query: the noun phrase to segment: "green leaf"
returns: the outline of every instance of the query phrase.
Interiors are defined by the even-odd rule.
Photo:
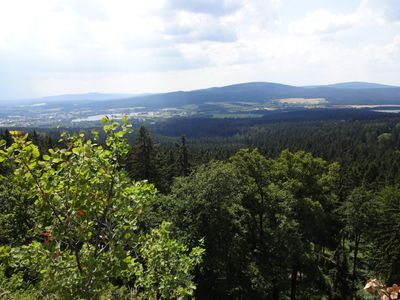
[[[102,119],[101,117],[101,122],[103,125],[107,123],[108,119],[105,115]]]
[[[34,158],[38,158],[40,155],[40,153],[37,147],[36,146],[32,146],[32,154]]]
[[[82,149],[80,148],[73,148],[72,151],[74,154],[79,155],[82,153]]]

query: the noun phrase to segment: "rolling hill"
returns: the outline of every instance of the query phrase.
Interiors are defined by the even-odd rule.
[[[387,104],[400,104],[400,87],[396,87],[367,83],[344,83],[327,86],[301,87],[265,82],[251,82],[220,87],[216,87],[190,91],[181,91],[138,96],[115,100],[111,102],[107,101],[98,101],[87,104],[89,107],[116,108],[139,106],[158,108],[174,107],[178,107],[195,104],[200,105],[212,102],[230,102],[245,101],[264,102],[282,98],[325,98],[329,104],[336,105],[351,105],[374,104],[378,105]]]
[[[0,112],[0,126],[47,126],[53,124],[65,124],[82,126],[82,123],[97,121],[104,115],[111,115],[116,118],[127,114],[133,119],[156,121],[178,117],[196,117],[194,116],[217,118],[258,118],[277,110],[281,111],[303,109],[308,113],[310,108],[327,109],[333,109],[353,108],[357,105],[372,105],[380,107],[362,107],[372,110],[376,113],[400,113],[400,87],[386,86],[372,83],[356,82],[342,83],[325,86],[295,86],[266,82],[250,82],[219,87],[215,87],[190,91],[181,91],[153,94],[138,94],[134,95],[118,94],[104,94],[96,93],[54,96],[35,99],[30,102],[16,102],[9,104],[3,102],[3,108]]]

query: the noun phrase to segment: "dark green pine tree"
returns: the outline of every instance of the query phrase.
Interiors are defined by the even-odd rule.
[[[163,151],[158,150],[156,158],[157,174],[158,175],[155,182],[154,182],[158,190],[163,193],[167,193],[171,191],[170,190],[173,180],[177,173],[176,159],[173,150]]]
[[[332,275],[333,285],[333,292],[332,299],[344,299],[349,298],[352,293],[351,286],[348,260],[346,250],[343,241],[343,245],[342,242],[335,251],[334,254],[334,259],[335,263],[334,274]]]
[[[155,154],[153,141],[149,133],[145,127],[141,126],[137,137],[135,143],[132,148],[127,162],[129,172],[131,177],[136,180],[147,180],[153,183],[156,177],[155,158]]]
[[[47,142],[46,144],[47,148],[46,150],[50,148],[54,148],[55,144],[55,142],[53,138],[49,135],[47,137]]]
[[[186,139],[185,135],[182,135],[181,139],[181,143],[182,144],[178,145],[179,149],[178,168],[179,174],[181,176],[188,176],[190,171],[190,168],[188,150],[186,144]]]

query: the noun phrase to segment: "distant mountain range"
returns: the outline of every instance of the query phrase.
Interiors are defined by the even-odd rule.
[[[339,83],[326,85],[308,86],[311,87],[327,87],[343,89],[366,89],[385,88],[398,88],[395,86],[387,85],[375,83],[363,82],[346,82],[342,83]]]
[[[69,94],[63,95],[49,96],[41,98],[40,99],[41,101],[46,102],[50,101],[55,102],[55,101],[60,102],[68,102],[73,101],[71,102],[84,101],[104,101],[116,99],[120,99],[137,96],[134,94],[121,94],[113,93],[115,94],[109,93],[86,93],[84,94]]]
[[[372,83],[356,82],[335,84],[326,86],[300,87],[274,83],[264,82],[252,82],[219,87],[189,91],[181,91],[140,96],[113,101],[112,104],[105,102],[88,104],[91,105],[102,106],[107,107],[111,105],[116,108],[135,106],[156,107],[176,107],[193,104],[201,105],[210,102],[226,102],[249,101],[261,102],[284,98],[325,98],[331,105],[348,104],[400,104],[400,87],[388,86]]]
[[[301,87],[267,82],[250,82],[219,87],[215,87],[190,91],[180,91],[164,93],[131,95],[123,94],[108,94],[94,93],[54,96],[35,99],[36,103],[44,102],[51,106],[59,103],[81,105],[90,108],[108,108],[141,107],[153,107],[157,108],[178,107],[195,104],[200,105],[212,102],[228,102],[247,101],[262,102],[284,98],[325,98],[329,104],[335,105],[362,104],[400,104],[400,87],[384,85],[375,83],[359,82],[349,82],[326,85],[314,86],[305,86]]]
[[[80,103],[100,101],[106,101],[119,99],[132,98],[130,97],[149,95],[148,93],[137,94],[129,93],[100,93],[92,92],[94,93],[70,94],[61,95],[47,96],[38,98],[28,99],[30,98],[24,99],[6,100],[2,103],[11,104],[21,104],[44,103]]]

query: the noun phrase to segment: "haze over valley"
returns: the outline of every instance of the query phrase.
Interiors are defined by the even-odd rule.
[[[400,105],[400,87],[360,82],[352,82],[320,86],[312,86],[300,87],[274,83],[262,82],[253,82],[191,91],[181,91],[166,93],[142,94],[135,95],[94,93],[54,96],[28,100],[22,100],[6,103],[0,113],[0,126],[7,127],[35,127],[64,126],[68,127],[93,126],[92,122],[97,122],[105,115],[118,119],[125,115],[134,120],[142,121],[155,122],[177,117],[182,118],[198,117],[219,118],[257,118],[273,113],[296,110],[329,109],[361,109],[373,112],[384,112],[393,113],[398,112]]]

